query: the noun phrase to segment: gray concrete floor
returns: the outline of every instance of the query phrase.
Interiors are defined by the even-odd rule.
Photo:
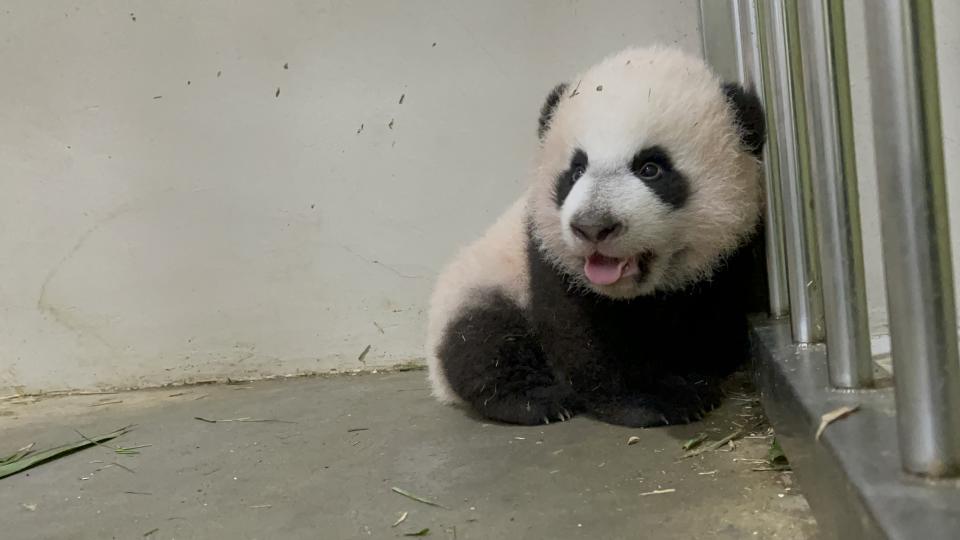
[[[506,426],[481,422],[454,408],[439,405],[430,398],[422,371],[150,390],[118,394],[0,401],[0,457],[34,441],[41,448],[79,439],[75,429],[89,436],[136,423],[135,430],[110,444],[151,444],[135,456],[118,455],[106,448],[93,447],[0,481],[0,537],[5,539],[182,538],[392,538],[429,528],[429,538],[589,538],[782,538],[814,538],[817,528],[789,473],[756,471],[770,444],[770,438],[741,438],[732,451],[718,451],[678,462],[683,441],[703,431],[718,440],[760,412],[743,393],[699,424],[642,430],[610,426],[585,418],[539,427]],[[395,486],[438,502],[447,508],[428,506],[390,491]],[[287,422],[202,422],[196,416],[212,419],[275,419]],[[639,443],[627,445],[629,436],[639,436]],[[405,512],[406,521],[390,527]]]

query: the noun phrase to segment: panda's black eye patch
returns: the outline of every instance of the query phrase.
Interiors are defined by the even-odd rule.
[[[689,184],[686,178],[674,167],[672,159],[665,149],[659,146],[654,146],[643,149],[634,156],[631,162],[631,172],[642,181],[664,202],[674,208],[682,207],[689,196]]]
[[[584,174],[588,165],[588,158],[585,152],[577,148],[571,160],[570,169],[574,176],[574,181]]]
[[[557,206],[560,207],[568,195],[574,184],[585,172],[589,163],[587,154],[582,149],[576,149],[573,154],[568,168],[561,173],[556,179],[554,193],[554,200]]]

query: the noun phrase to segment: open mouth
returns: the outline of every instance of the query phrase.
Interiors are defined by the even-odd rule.
[[[654,252],[646,251],[632,257],[624,258],[610,257],[597,252],[586,258],[584,266],[584,274],[593,285],[612,285],[627,277],[633,277],[637,283],[642,282],[649,272],[651,264],[655,257]]]

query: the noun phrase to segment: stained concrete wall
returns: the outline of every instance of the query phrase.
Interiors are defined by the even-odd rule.
[[[536,112],[549,89],[560,80],[627,44],[668,42],[699,52],[698,9],[695,0],[493,1],[443,0],[131,2],[6,0],[0,7],[0,360],[0,392],[150,385],[215,377],[249,377],[385,366],[421,358],[425,302],[433,276],[459,243],[478,234],[521,190],[535,144]]]

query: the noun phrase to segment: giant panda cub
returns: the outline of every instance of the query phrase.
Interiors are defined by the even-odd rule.
[[[528,189],[480,239],[463,249],[439,277],[430,305],[427,352],[432,393],[442,402],[464,404],[483,417],[515,424],[545,424],[581,413],[609,423],[639,427],[683,423],[700,419],[723,398],[719,382],[747,356],[746,298],[752,275],[744,269],[747,252],[759,236],[763,201],[759,158],[765,135],[762,111],[756,96],[737,85],[722,83],[703,61],[673,48],[631,48],[607,59],[550,93],[540,113],[537,167]]]

